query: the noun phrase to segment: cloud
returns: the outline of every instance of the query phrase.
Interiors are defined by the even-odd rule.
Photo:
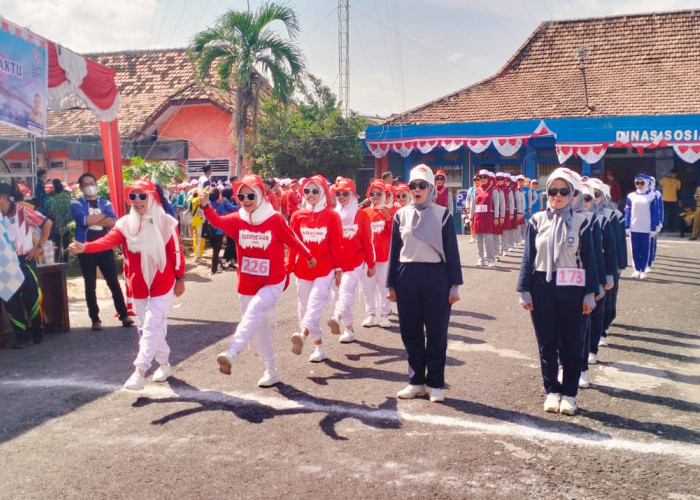
[[[462,52],[457,52],[450,54],[445,57],[446,60],[451,62],[455,62],[460,60],[464,57],[464,53]]]
[[[20,2],[9,2],[3,6],[2,15],[15,24],[26,27],[37,34],[77,52],[93,52],[143,48],[149,45],[149,27],[157,6],[156,0],[121,0],[117,2],[97,2],[45,0],[25,0]]]

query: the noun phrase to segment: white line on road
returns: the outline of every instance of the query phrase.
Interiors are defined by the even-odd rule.
[[[123,394],[155,398],[178,397],[191,401],[206,403],[225,403],[241,405],[263,405],[279,411],[297,409],[312,413],[317,412],[366,421],[414,422],[479,432],[499,436],[523,439],[538,443],[547,442],[596,448],[614,451],[627,451],[640,454],[652,454],[671,455],[700,462],[700,446],[681,443],[632,441],[594,432],[565,432],[560,425],[556,430],[549,430],[525,419],[521,421],[496,423],[478,422],[462,417],[453,417],[380,409],[374,410],[352,403],[323,403],[312,400],[293,400],[280,397],[238,392],[214,392],[196,389],[180,388],[176,392],[166,385],[148,385],[144,391],[136,392],[123,391],[120,385],[94,381],[65,378],[53,378],[11,380],[0,382],[0,386],[39,389],[71,388],[98,392],[106,394],[119,391]]]

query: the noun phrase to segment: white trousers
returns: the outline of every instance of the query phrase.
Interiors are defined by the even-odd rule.
[[[388,262],[375,262],[375,273],[373,277],[367,277],[366,273],[362,274],[362,280],[363,292],[365,296],[365,309],[367,315],[376,315],[378,309],[381,316],[388,316],[391,311],[391,304],[387,297],[388,291],[386,284],[388,266]]]
[[[298,316],[301,330],[307,329],[311,338],[315,340],[321,340],[323,335],[321,324],[321,316],[324,308],[330,299],[332,283],[335,273],[333,270],[326,276],[320,277],[313,280],[304,280],[297,277],[298,307]]]
[[[480,259],[487,263],[493,263],[495,258],[494,249],[495,245],[494,242],[496,235],[489,233],[475,233],[477,249],[479,259]]]
[[[170,350],[166,341],[167,329],[167,319],[172,301],[174,297],[174,285],[169,292],[161,296],[142,299],[134,299],[133,306],[138,319],[138,331],[140,336],[139,345],[139,351],[133,365],[140,370],[147,371],[151,366],[154,359],[160,364],[168,363]]]
[[[336,301],[333,315],[337,318],[341,318],[341,322],[343,326],[352,326],[354,318],[353,313],[353,307],[359,283],[362,275],[366,272],[362,264],[349,272],[343,272],[339,288],[333,287],[333,297]]]
[[[276,367],[272,333],[269,326],[268,314],[273,311],[284,288],[285,279],[279,283],[262,287],[255,295],[247,295],[239,294],[241,318],[231,340],[229,351],[234,356],[242,352],[251,339],[266,369],[273,371]]]

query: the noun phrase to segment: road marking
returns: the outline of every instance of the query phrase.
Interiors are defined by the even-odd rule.
[[[230,403],[251,405],[262,405],[278,410],[300,409],[310,413],[324,413],[346,418],[356,418],[362,421],[404,422],[412,422],[463,430],[522,439],[537,443],[546,442],[603,449],[613,451],[628,451],[640,454],[652,454],[671,455],[700,462],[700,446],[682,443],[633,441],[595,432],[565,432],[565,422],[552,422],[556,429],[549,429],[539,426],[527,417],[520,420],[491,423],[470,420],[464,417],[452,417],[381,409],[373,410],[357,404],[340,402],[328,403],[311,400],[293,400],[281,397],[239,392],[220,392],[183,388],[176,392],[166,385],[147,385],[144,391],[136,392],[124,391],[120,385],[94,381],[65,378],[1,380],[0,386],[39,389],[71,388],[108,394],[118,392],[122,395],[157,398],[179,397],[204,403]]]

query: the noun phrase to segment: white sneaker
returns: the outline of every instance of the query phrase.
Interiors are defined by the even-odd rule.
[[[580,377],[578,385],[580,389],[581,388],[585,389],[590,387],[590,384],[589,373],[586,369],[586,371],[582,371]]]
[[[363,328],[364,327],[372,327],[376,325],[377,324],[375,315],[368,315],[362,323]]]
[[[558,370],[557,381],[558,379],[559,384],[563,384],[563,368],[561,365]]]
[[[297,355],[301,355],[306,337],[302,332],[298,332],[293,334],[291,338],[292,348],[292,352]]]
[[[606,337],[602,336],[601,337],[598,344],[598,346],[608,347],[608,342]]]
[[[640,272],[635,270],[631,275],[630,277],[633,278],[638,278],[640,276]]]
[[[474,238],[470,238],[468,241],[468,243],[474,243],[475,241],[475,239]]]
[[[588,359],[588,363],[589,365],[593,365],[597,364],[597,355],[593,353],[589,353]]]
[[[323,345],[316,345],[314,352],[310,355],[309,360],[311,362],[312,362],[316,363],[321,362],[327,359],[326,353],[324,348]]]
[[[145,377],[136,371],[134,372],[125,383],[123,387],[124,389],[134,391],[139,391],[144,389],[145,383]]]
[[[495,265],[493,261],[489,261],[488,263],[488,267],[491,268],[493,268]]]
[[[379,326],[383,328],[389,328],[392,326],[387,316],[381,316],[380,323],[379,321]]]
[[[276,370],[274,369],[270,370],[265,370],[263,375],[258,381],[258,386],[265,388],[270,387],[280,382],[280,380]]]
[[[343,333],[339,338],[339,342],[342,343],[351,343],[355,341],[356,337],[355,332],[347,329],[345,329]]]
[[[544,411],[547,412],[555,413],[559,412],[560,405],[561,399],[561,394],[557,393],[548,393],[545,399],[544,404]]]
[[[577,406],[576,397],[568,396],[562,396],[559,411],[561,414],[570,415],[570,416],[575,414],[577,410]]]
[[[476,264],[477,267],[483,266],[484,264],[483,258],[482,260],[481,258],[479,259],[478,260]]]
[[[341,334],[340,333],[340,323],[338,319],[334,317],[330,317],[327,322],[332,334],[337,335]]]
[[[641,280],[643,280],[647,278],[647,276],[645,272],[641,272],[643,273],[640,273],[639,278]]]
[[[170,365],[160,365],[158,369],[153,373],[152,378],[153,382],[165,382],[172,374],[172,370]]]
[[[231,374],[231,370],[233,361],[234,361],[234,357],[231,353],[227,352],[223,352],[218,355],[216,360],[219,365],[219,371],[224,374],[229,375]]]
[[[437,388],[427,387],[427,391],[429,396],[429,400],[432,402],[444,402],[444,396],[443,392],[441,388]]]
[[[412,399],[420,396],[424,396],[429,395],[425,385],[414,385],[410,384],[403,389],[397,392],[397,397],[401,399]]]
[[[647,266],[644,271],[645,274],[647,274],[651,272],[652,270],[652,268],[648,266]]]

